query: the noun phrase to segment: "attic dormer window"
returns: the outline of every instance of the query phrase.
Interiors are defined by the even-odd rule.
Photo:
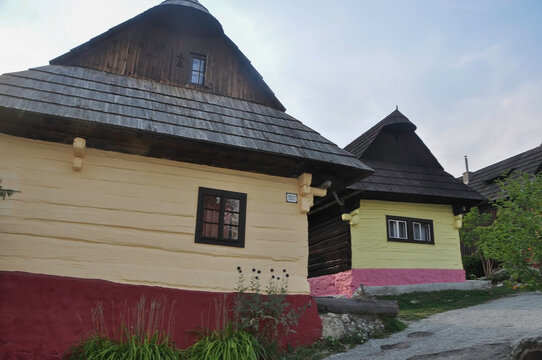
[[[204,85],[205,81],[206,60],[207,60],[205,55],[192,54],[192,61],[191,80],[190,80],[192,84]]]

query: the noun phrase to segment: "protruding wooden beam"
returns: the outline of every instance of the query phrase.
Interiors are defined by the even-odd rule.
[[[454,218],[454,228],[458,230],[462,227],[462,215],[456,215]]]
[[[82,138],[78,137],[74,139],[73,144],[73,148],[74,158],[72,161],[72,167],[74,171],[81,171],[83,166],[83,157],[85,156],[86,148],[86,140]]]

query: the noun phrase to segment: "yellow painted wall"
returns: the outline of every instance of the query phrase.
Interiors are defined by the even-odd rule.
[[[86,278],[97,278],[122,283],[152,285],[176,288],[212,291],[232,291],[237,280],[236,266],[247,269],[260,268],[266,275],[270,268],[287,269],[290,274],[290,292],[295,293],[308,293],[307,272],[308,240],[306,215],[299,212],[298,205],[286,203],[285,192],[298,193],[297,180],[97,150],[87,149],[81,173],[72,170],[73,146],[25,139],[0,134],[0,177],[3,187],[23,191],[6,200],[0,200],[0,270],[19,271]],[[194,243],[198,186],[247,193],[245,249]]]
[[[400,268],[404,269],[419,268],[442,269],[462,269],[459,238],[458,230],[454,227],[455,219],[451,205],[425,204],[369,200],[360,200],[359,223],[351,227],[352,245],[352,268]],[[386,215],[399,216],[433,220],[435,245],[395,242],[387,241]]]

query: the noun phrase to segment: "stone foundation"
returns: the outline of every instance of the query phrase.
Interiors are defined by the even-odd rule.
[[[329,338],[337,339],[349,336],[355,336],[363,339],[367,339],[373,337],[382,333],[384,329],[384,325],[381,319],[375,316],[371,315],[341,314],[327,313],[321,313],[320,317],[322,321],[322,338]]]

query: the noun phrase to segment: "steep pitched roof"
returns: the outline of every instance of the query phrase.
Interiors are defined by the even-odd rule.
[[[19,119],[25,113],[46,118],[73,119],[96,125],[129,129],[144,133],[224,146],[241,150],[276,155],[295,159],[299,162],[314,162],[343,167],[343,171],[366,172],[371,170],[360,161],[296,119],[279,110],[250,102],[179,87],[82,68],[50,65],[21,72],[0,75],[0,109],[15,111],[18,115],[2,121],[0,130],[9,132],[6,127],[23,126]]]
[[[397,109],[390,114],[367,131],[354,140],[343,149],[350,152],[359,158],[363,156],[364,153],[383,129],[388,128],[394,128],[400,131],[401,129],[414,131],[418,128],[413,123]]]
[[[166,0],[157,6],[172,5],[177,5],[191,7],[207,13],[210,15],[209,11],[202,5],[196,0]]]
[[[542,170],[542,145],[506,159],[478,170],[469,174],[469,183],[468,185],[490,200],[494,200],[499,197],[500,189],[497,180],[501,180],[506,177],[520,172],[534,174],[539,174]]]
[[[362,191],[362,197],[403,201],[415,201],[469,205],[482,201],[483,197],[445,171],[420,138],[415,134],[416,126],[405,116],[400,111],[396,110],[344,148],[375,170],[373,174],[349,186],[350,190]]]
[[[328,179],[339,189],[372,171],[368,166],[286,113],[283,107],[247,59],[224,33],[219,22],[197,0],[166,0],[160,4],[96,37],[65,54],[51,61],[51,65],[0,76],[0,131],[12,135],[69,143],[77,136],[86,137],[88,147],[124,152],[281,176],[295,177],[304,172],[313,173],[313,182],[317,185]],[[109,72],[98,66],[109,63],[108,56],[116,51],[114,36],[121,35],[129,38],[132,30],[137,29],[137,47],[142,43],[156,45],[162,32],[151,32],[146,38],[146,29],[155,29],[157,23],[174,42],[180,36],[186,36],[206,42],[210,38],[232,50],[244,69],[249,66],[250,79],[260,81],[257,86],[270,96],[264,104],[210,91],[206,86],[195,87],[182,83],[170,83],[113,69]],[[104,56],[79,67],[77,59],[89,59],[90,53],[103,45],[107,50]],[[145,62],[155,57],[150,49],[139,54]],[[171,65],[169,56],[164,62]]]
[[[118,34],[135,24],[150,21],[166,24],[170,27],[174,27],[184,26],[189,22],[200,25],[206,23],[204,28],[206,33],[220,36],[231,50],[238,56],[249,71],[266,94],[269,100],[268,103],[279,110],[286,111],[285,107],[277,98],[272,90],[264,80],[262,76],[252,65],[250,61],[230,38],[225,34],[219,21],[203,6],[196,0],[166,0],[161,3],[130,19],[116,26],[80,45],[72,49],[68,52],[55,58],[50,61],[50,65],[73,65],[71,62],[79,56],[89,50],[111,39]],[[203,31],[202,27],[199,31]]]

